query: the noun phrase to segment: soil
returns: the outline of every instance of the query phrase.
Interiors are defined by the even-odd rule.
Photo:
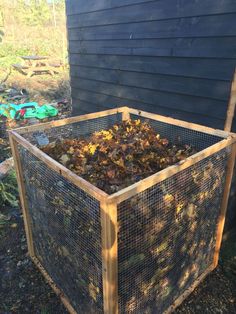
[[[1,272],[0,285],[0,314],[24,313],[45,314],[66,314],[68,313],[58,298],[53,292],[40,273],[31,261],[27,253],[27,248],[23,225],[23,219],[21,214],[19,208],[4,208],[1,212],[7,219],[1,221],[0,228],[0,268]],[[221,266],[211,273],[174,313],[215,313],[226,313],[224,314],[236,313],[236,280],[227,262],[231,258],[235,259],[236,252],[229,248],[235,244],[232,235],[232,240],[227,242],[226,248],[223,248],[222,256],[226,258],[221,261]]]
[[[40,105],[43,104],[52,102],[56,100],[65,98],[68,99],[70,98],[70,90],[69,75],[67,70],[53,76],[47,75],[37,75],[30,78],[30,79],[23,75],[17,72],[13,72],[5,83],[6,86],[10,88],[22,89],[26,89],[29,94],[30,101],[37,101]]]
[[[22,90],[26,90],[27,94],[26,98],[18,101],[18,103],[32,102],[36,102],[40,105],[54,103],[64,100],[68,102],[64,105],[62,104],[58,106],[59,114],[55,119],[58,119],[70,116],[71,112],[70,87],[68,71],[65,71],[53,76],[53,77],[46,75],[34,76],[30,79],[21,74],[17,72],[13,72],[6,81],[0,87],[8,89],[15,89],[20,92]],[[6,130],[10,128],[15,128],[48,121],[50,119],[40,120],[34,119],[15,121],[7,122],[6,119],[0,116],[0,163],[11,156],[11,152],[8,139]],[[17,100],[12,102],[17,103]],[[1,97],[1,90],[0,92],[0,99]]]

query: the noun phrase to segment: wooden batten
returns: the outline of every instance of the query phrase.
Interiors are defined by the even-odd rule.
[[[34,263],[40,271],[50,286],[53,290],[60,298],[62,302],[69,312],[71,314],[77,314],[77,313],[71,305],[69,301],[65,295],[63,293],[56,285],[53,280],[48,274],[44,268],[41,264],[36,257],[33,257],[32,259]]]
[[[197,124],[191,123],[176,119],[159,115],[131,108],[129,108],[129,112],[132,114],[146,118],[155,120],[159,121],[173,125],[204,133],[224,138],[227,138],[229,135],[229,133],[221,130],[211,128]]]
[[[107,314],[118,314],[118,259],[117,261],[118,253],[118,244],[117,235],[118,231],[117,220],[117,205],[114,203],[103,202],[100,207],[101,209],[101,215],[102,237],[102,253],[103,275],[103,291],[104,313]]]
[[[228,107],[226,120],[224,128],[225,131],[230,132],[232,128],[232,125],[234,117],[235,112],[236,100],[236,69],[234,75],[234,76],[231,87],[231,93],[229,102]]]
[[[130,117],[129,108],[127,107],[125,107],[123,112],[122,113],[122,121],[126,121],[130,119]]]
[[[174,312],[174,311],[195,289],[204,279],[210,272],[214,270],[214,265],[212,265],[208,267],[201,276],[196,279],[192,285],[187,289],[186,289],[184,293],[180,295],[180,297],[176,300],[174,302],[163,314],[170,314]]]
[[[24,182],[23,175],[19,153],[17,147],[17,143],[14,139],[12,135],[10,134],[9,138],[15,167],[17,178],[19,193],[21,203],[22,207],[23,216],[25,229],[28,248],[29,253],[31,257],[34,257],[34,251],[32,234],[31,225],[31,221],[30,216],[28,210],[28,206],[26,198],[26,194]]]
[[[57,127],[63,126],[65,125],[77,123],[83,121],[100,118],[119,113],[124,113],[122,112],[127,111],[127,107],[122,107],[118,108],[108,110],[102,111],[101,111],[94,113],[83,115],[73,117],[54,121],[43,123],[38,124],[27,127],[23,127],[15,129],[16,132],[20,134],[24,134],[32,132],[41,131],[52,128]]]
[[[232,179],[234,171],[235,162],[236,154],[236,143],[232,145],[232,149],[230,157],[228,161],[227,167],[226,178],[223,196],[218,221],[216,235],[216,244],[215,249],[214,260],[213,262],[215,267],[218,265],[220,249],[221,245],[224,227],[227,208],[229,198]]]

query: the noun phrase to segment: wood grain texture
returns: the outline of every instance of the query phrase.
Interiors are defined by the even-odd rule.
[[[108,10],[104,10],[94,11],[92,5],[88,5],[88,11],[93,11],[79,15],[79,20],[76,14],[71,15],[68,21],[68,27],[85,27],[99,25],[105,25],[131,22],[135,22],[155,20],[160,20],[191,17],[220,14],[226,14],[236,12],[236,2],[233,0],[223,0],[225,1],[218,0],[214,1],[210,0],[201,1],[195,0],[191,1],[187,0],[159,0],[155,1],[149,1],[131,5],[125,9],[122,5],[122,7],[111,8]],[[71,5],[70,1],[67,1],[67,13]],[[78,3],[77,7],[79,7]]]
[[[183,94],[177,93],[168,93],[163,91],[147,89],[148,88],[136,87],[130,86],[104,82],[95,80],[90,80],[82,78],[76,80],[72,78],[71,86],[73,90],[76,90],[77,88],[85,90],[89,93],[94,93],[94,92],[106,95],[108,98],[113,96],[132,101],[134,105],[131,107],[136,107],[135,103],[138,101],[149,103],[151,105],[150,108],[155,108],[156,105],[162,106],[174,110],[178,109],[187,112],[194,113],[196,109],[199,114],[211,116],[215,118],[222,118],[222,116],[226,117],[226,112],[227,108],[224,105],[224,101],[203,97],[194,97],[190,95]],[[123,105],[129,105],[124,102]]]
[[[117,211],[117,204],[114,202],[101,202],[100,209],[101,207],[101,216],[102,238],[102,251],[103,273],[103,291],[104,309],[104,313],[109,314],[118,314],[118,243],[117,236],[118,232]]]

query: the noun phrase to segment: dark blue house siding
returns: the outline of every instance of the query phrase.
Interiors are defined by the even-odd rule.
[[[125,105],[217,128],[223,128],[226,115],[231,83],[236,62],[236,0],[158,0],[154,1],[142,0],[67,0],[67,18],[69,42],[69,54],[71,70],[71,83],[74,114],[92,112]],[[236,121],[234,121],[234,129],[236,132]]]

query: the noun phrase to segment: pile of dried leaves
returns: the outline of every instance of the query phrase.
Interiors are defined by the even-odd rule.
[[[57,161],[61,163],[78,175],[109,194],[116,192],[126,187],[190,156],[197,151],[191,146],[182,144],[180,141],[174,144],[169,142],[167,138],[161,138],[159,134],[150,126],[148,122],[143,123],[139,120],[130,120],[114,125],[108,130],[104,130],[96,132],[86,139],[66,139],[62,141],[53,142],[42,148],[44,152]]]

